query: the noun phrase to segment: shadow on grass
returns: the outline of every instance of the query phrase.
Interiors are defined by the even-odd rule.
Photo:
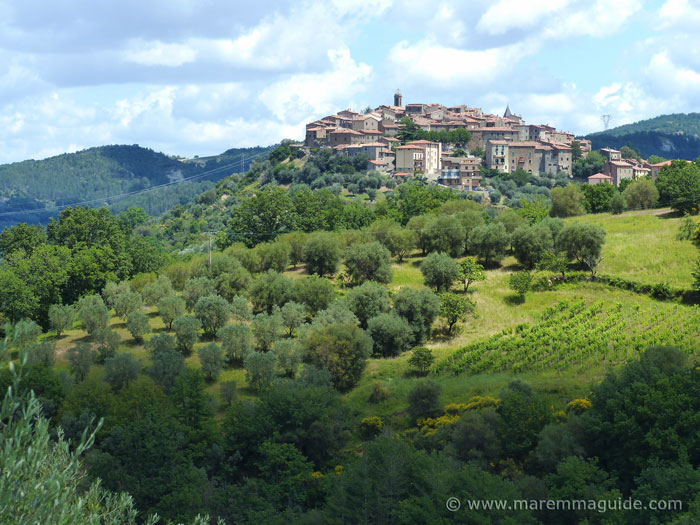
[[[511,294],[504,297],[504,301],[507,305],[514,306],[524,304],[525,300],[525,296],[523,295],[515,294]]]
[[[654,215],[662,219],[669,219],[682,218],[683,216],[682,212],[672,210],[656,215],[655,213]]]

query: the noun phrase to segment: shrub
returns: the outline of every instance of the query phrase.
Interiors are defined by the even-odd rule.
[[[439,400],[441,389],[440,385],[431,381],[422,380],[408,393],[408,411],[411,418],[414,422],[418,419],[432,417],[440,413],[441,407]]]
[[[372,417],[362,418],[360,425],[360,432],[363,438],[367,440],[371,439],[375,437],[380,434],[383,428],[383,423],[381,418],[377,416],[370,416]]]
[[[370,403],[378,403],[387,399],[390,397],[389,389],[383,386],[379,382],[375,382],[373,390],[368,399]]]
[[[414,349],[411,356],[408,361],[409,366],[413,368],[421,375],[427,375],[427,374],[435,359],[435,357],[431,350],[425,347],[419,347]]]

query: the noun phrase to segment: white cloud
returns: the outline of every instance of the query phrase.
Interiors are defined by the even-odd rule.
[[[661,22],[659,28],[662,29],[677,28],[675,29],[687,28],[696,31],[700,23],[700,6],[695,2],[690,2],[687,0],[667,0],[662,6],[659,11],[659,18]]]
[[[354,62],[348,49],[344,47],[339,49],[328,51],[328,57],[332,65],[331,70],[321,73],[298,74],[274,83],[263,89],[258,98],[281,122],[299,121],[304,118],[314,116],[322,116],[339,110],[338,105],[353,98],[366,89],[372,78],[372,68],[366,64]]]
[[[131,44],[130,48],[123,53],[123,58],[125,61],[148,66],[162,66],[177,67],[195,60],[198,52],[185,44],[154,42],[148,42],[136,41]]]
[[[427,39],[413,44],[403,41],[391,48],[388,57],[388,62],[394,77],[402,83],[426,85],[438,89],[453,89],[462,85],[486,85],[495,81],[522,58],[536,50],[536,45],[531,42],[523,42],[519,44],[480,50],[469,50],[446,47]]]
[[[499,0],[490,6],[478,21],[476,28],[481,31],[494,35],[500,35],[512,29],[528,29],[541,22],[543,18],[561,10],[569,4],[571,0],[532,0],[525,2],[521,0]]]

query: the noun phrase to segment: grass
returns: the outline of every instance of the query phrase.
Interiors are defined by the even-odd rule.
[[[603,258],[599,271],[601,273],[649,284],[666,283],[675,288],[690,288],[692,281],[691,271],[698,256],[698,249],[690,241],[680,241],[675,238],[683,219],[670,213],[658,215],[659,210],[642,210],[617,215],[608,214],[586,215],[569,219],[566,221],[585,222],[600,226],[606,230],[606,241],[602,252]]]

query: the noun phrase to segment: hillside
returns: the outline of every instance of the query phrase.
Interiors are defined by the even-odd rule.
[[[700,113],[663,115],[631,124],[621,126],[602,132],[592,133],[585,137],[591,140],[593,149],[607,147],[620,148],[627,145],[639,150],[644,157],[655,155],[667,158],[676,158],[692,160],[700,156]]]
[[[64,154],[41,160],[29,160],[0,166],[0,228],[19,222],[45,222],[56,210],[42,211],[46,208],[58,207],[74,202],[93,201],[95,205],[108,204],[115,213],[132,205],[143,207],[149,214],[157,215],[177,204],[181,204],[212,187],[212,183],[232,173],[243,171],[253,159],[266,153],[270,149],[261,147],[229,150],[220,155],[203,159],[179,160],[137,145],[111,145],[86,149],[77,153]],[[165,184],[173,185],[160,189],[108,201],[103,199],[111,196],[134,193]],[[192,181],[182,185],[176,183],[193,177]],[[217,168],[225,166],[229,168],[211,172]]]

